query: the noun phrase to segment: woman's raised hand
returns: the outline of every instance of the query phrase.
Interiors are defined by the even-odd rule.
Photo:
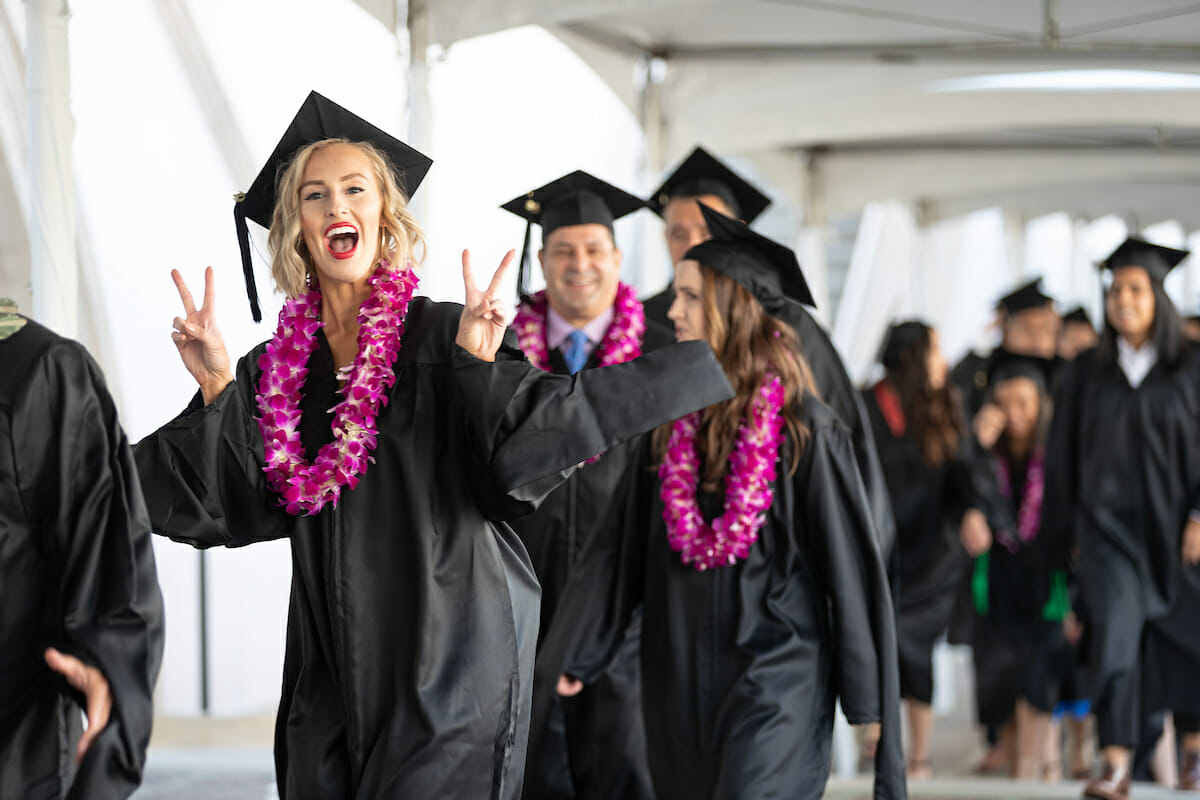
[[[206,405],[212,402],[233,379],[230,360],[216,322],[215,305],[215,287],[213,271],[210,266],[205,272],[205,290],[202,308],[196,309],[192,296],[178,270],[172,270],[171,274],[180,295],[186,316],[174,318],[172,336],[185,366],[199,384]]]
[[[497,292],[516,252],[511,249],[504,257],[485,291],[478,289],[471,267],[469,251],[464,250],[462,255],[465,301],[455,342],[476,357],[485,361],[493,361],[503,339],[507,326],[507,321],[503,302],[497,298]]]

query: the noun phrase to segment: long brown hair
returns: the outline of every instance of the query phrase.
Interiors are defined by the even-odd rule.
[[[696,449],[704,467],[700,485],[707,491],[716,491],[722,486],[741,423],[751,399],[761,386],[768,369],[778,375],[785,389],[783,412],[786,431],[792,442],[789,474],[795,473],[811,432],[797,414],[797,404],[805,391],[816,394],[815,382],[794,329],[783,321],[769,315],[750,292],[727,276],[701,264],[702,298],[708,341],[735,392],[733,399],[704,408]],[[653,432],[655,458],[660,462],[670,437],[671,425],[667,424]]]
[[[948,380],[941,388],[934,389],[931,384],[928,367],[930,351],[933,345],[932,328],[915,320],[892,326],[883,359],[888,381],[899,395],[902,411],[928,465],[937,466],[953,456],[959,445],[964,429],[957,391]]]

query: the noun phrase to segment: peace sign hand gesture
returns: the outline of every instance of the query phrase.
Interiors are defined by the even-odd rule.
[[[172,336],[185,366],[200,386],[205,404],[211,403],[233,379],[229,358],[220,332],[216,324],[215,303],[215,287],[213,271],[210,266],[205,273],[205,288],[203,304],[199,310],[195,308],[193,298],[178,270],[172,270],[171,274],[182,300],[186,316],[174,318]]]
[[[477,287],[470,263],[469,251],[464,250],[462,255],[465,302],[455,343],[483,361],[493,361],[505,334],[507,323],[503,302],[495,297],[515,254],[512,249],[506,254],[492,278],[486,291],[482,291]]]

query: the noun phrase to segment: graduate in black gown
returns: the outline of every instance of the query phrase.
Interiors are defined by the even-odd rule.
[[[633,288],[619,281],[623,255],[613,236],[613,221],[644,207],[642,200],[584,172],[575,172],[510,201],[504,208],[542,227],[543,246],[537,254],[547,288],[530,296],[519,280],[521,301],[513,326],[519,346],[534,365],[556,374],[569,375],[584,369],[623,363],[641,355],[645,338],[645,314]],[[603,676],[576,697],[558,701],[555,682],[534,683],[534,694],[547,694],[547,702],[534,704],[550,714],[532,719],[524,796],[541,800],[638,800],[652,797],[642,727],[638,654],[640,621],[635,619],[620,653]],[[555,616],[559,597],[592,537],[600,531],[615,490],[635,459],[640,442],[637,437],[581,464],[574,474],[547,496],[536,512],[511,523],[527,549],[542,588],[540,641],[554,625],[574,625],[574,620]]]
[[[1125,798],[1129,789],[1129,752],[1138,742],[1140,720],[1147,711],[1171,710],[1183,741],[1186,762],[1181,774],[1183,788],[1200,789],[1193,778],[1200,758],[1200,614],[1200,484],[1200,353],[1185,341],[1179,315],[1162,288],[1165,275],[1188,254],[1129,238],[1102,265],[1111,282],[1106,290],[1105,321],[1100,344],[1068,364],[1058,387],[1047,455],[1043,535],[1051,539],[1060,562],[1077,549],[1078,570],[1090,612],[1089,664],[1104,770],[1085,790],[1085,797]]]
[[[970,558],[964,544],[980,526],[987,538],[991,534],[979,497],[978,464],[962,419],[957,394],[947,381],[948,368],[938,343],[937,330],[913,319],[890,326],[880,356],[887,375],[862,395],[888,486],[897,526],[896,558],[899,566],[893,583],[896,598],[901,693],[905,701],[909,726],[908,777],[932,777],[929,748],[933,720],[931,704],[934,690],[932,648],[948,627]]]
[[[763,193],[702,148],[698,146],[648,199],[647,205],[663,219],[667,244],[673,266],[678,264],[690,248],[708,239],[710,232],[697,206],[696,200],[725,215],[751,224],[771,202]],[[886,485],[861,398],[829,336],[805,306],[815,306],[810,298],[780,309],[781,318],[795,330],[815,381],[815,392],[850,429],[860,472],[863,478],[885,560],[890,555],[896,532]],[[667,314],[673,299],[672,287],[668,287],[645,301],[648,335],[653,340],[659,330],[658,339],[670,341],[675,329]]]
[[[883,723],[875,760],[875,798],[904,798],[905,786],[900,735],[895,630],[890,591],[848,430],[816,396],[794,332],[778,315],[783,306],[809,293],[792,251],[751,232],[745,224],[704,208],[712,239],[692,249],[676,269],[671,313],[679,339],[711,341],[739,395],[659,429],[641,455],[640,467],[628,472],[630,498],[616,516],[613,535],[599,540],[561,600],[559,612],[579,621],[572,629],[555,628],[539,661],[539,671],[561,669],[560,692],[570,694],[602,674],[636,605],[643,606],[642,670],[646,735],[655,791],[660,800],[716,798],[819,798],[829,775],[835,698],[852,724]]]
[[[275,750],[280,798],[516,798],[522,790],[540,590],[524,546],[504,521],[529,512],[576,464],[655,424],[730,394],[721,370],[705,347],[675,347],[639,361],[569,377],[546,374],[524,360],[507,330],[497,289],[511,252],[486,290],[477,289],[464,251],[465,307],[415,296],[414,250],[422,239],[406,202],[427,167],[428,159],[313,92],[238,208],[238,215],[268,223],[275,281],[288,296],[275,338],[255,348],[232,369],[215,322],[212,272],[207,272],[204,304],[197,309],[180,275],[174,272],[187,315],[175,320],[174,341],[202,391],[184,412],[138,444],[135,452],[155,532],[198,547],[234,546],[287,537],[291,542],[293,576]]]
[[[972,578],[972,599],[978,617],[974,629],[974,658],[980,722],[990,726],[1012,725],[1011,775],[1023,781],[1057,777],[1057,770],[1046,762],[1052,714],[1060,699],[1078,700],[1061,694],[1075,668],[1075,654],[1066,632],[1072,602],[1065,567],[1054,565],[1040,532],[1046,476],[1046,436],[1052,414],[1049,383],[1054,364],[1051,360],[1009,355],[993,361],[987,400],[1003,413],[1003,425],[980,432],[980,444],[987,450],[999,492],[991,514],[992,543],[975,560]]]
[[[1095,346],[1098,341],[1098,335],[1090,317],[1082,306],[1077,306],[1064,313],[1061,318],[1062,323],[1059,334],[1057,349],[1057,357],[1063,361],[1069,361],[1073,359],[1079,354]]]
[[[152,721],[152,695],[163,648],[163,615],[147,516],[130,450],[100,371],[84,348],[17,314],[11,302],[0,301],[0,526],[0,798],[111,800],[129,797],[140,783]],[[88,730],[81,733],[81,709],[88,715]]]

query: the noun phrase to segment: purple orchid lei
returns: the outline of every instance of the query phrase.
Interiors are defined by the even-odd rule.
[[[1013,540],[1011,535],[999,537],[1003,545],[1011,552],[1015,553],[1022,544],[1026,544],[1034,540],[1039,532],[1044,494],[1044,451],[1038,447],[1030,457],[1022,500],[1017,519],[1017,539]],[[999,487],[1005,498],[1011,498],[1012,494],[1010,469],[1006,459],[997,456],[996,461]]]
[[[638,299],[634,288],[624,283],[618,283],[614,306],[614,317],[599,347],[598,358],[601,367],[624,363],[640,356],[642,339],[645,331],[645,315],[643,305]],[[514,326],[519,345],[526,356],[533,365],[545,371],[550,371],[549,355],[546,337],[546,321],[548,304],[544,290],[532,295],[531,302],[520,304],[515,317]],[[585,463],[590,465],[600,460],[602,453],[588,459]]]
[[[344,488],[354,489],[368,465],[377,442],[376,418],[395,379],[393,366],[399,350],[407,312],[418,279],[410,264],[405,270],[396,270],[383,258],[369,281],[373,289],[358,312],[358,351],[345,384],[339,391],[343,399],[332,408],[334,441],[322,447],[311,464],[305,458],[298,428],[301,420],[300,391],[308,374],[307,361],[316,347],[316,332],[320,327],[321,295],[318,288],[287,301],[280,313],[277,331],[258,362],[261,373],[256,401],[259,412],[258,424],[264,443],[267,486],[280,495],[279,503],[290,515],[316,514],[329,502],[335,506]]]
[[[618,283],[614,307],[614,318],[598,348],[599,366],[607,366],[623,363],[640,356],[642,339],[645,332],[645,313],[633,287],[623,283]],[[531,302],[519,305],[515,318],[514,327],[520,347],[532,364],[545,371],[550,371],[549,356],[546,335],[547,302],[544,290],[532,295]]]
[[[778,375],[768,373],[762,385],[752,399],[741,424],[725,481],[725,505],[723,514],[710,525],[706,523],[696,501],[699,461],[695,443],[702,412],[695,412],[675,421],[664,457],[658,473],[669,545],[680,554],[682,562],[700,571],[733,564],[747,556],[765,521],[765,513],[773,501],[772,483],[776,477],[776,464],[782,439],[784,388]]]

